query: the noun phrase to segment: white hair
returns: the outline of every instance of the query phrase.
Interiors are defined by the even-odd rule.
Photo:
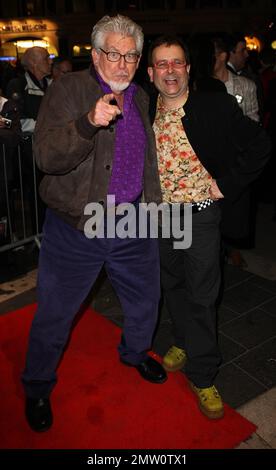
[[[48,50],[44,48],[39,46],[33,46],[25,51],[21,59],[21,63],[25,70],[31,69],[33,67],[34,63],[38,62],[42,59],[41,58],[43,52]]]
[[[105,36],[106,34],[112,32],[121,34],[127,37],[133,37],[135,41],[137,51],[140,55],[142,52],[144,39],[144,35],[141,27],[129,18],[118,14],[118,15],[111,17],[107,15],[97,22],[93,28],[91,38],[92,47],[96,49],[104,48]]]

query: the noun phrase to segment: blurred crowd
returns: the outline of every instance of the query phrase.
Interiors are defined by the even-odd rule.
[[[24,197],[28,202],[31,229],[33,234],[41,232],[44,217],[45,207],[35,190],[42,177],[41,173],[36,167],[34,179],[34,162],[32,148],[32,138],[41,102],[49,85],[68,72],[72,72],[72,64],[69,59],[61,57],[51,59],[46,49],[39,47],[32,47],[23,54],[21,61],[14,65],[5,62],[1,64],[0,89],[0,244],[14,241],[8,232],[14,232],[16,198],[21,184],[19,174],[22,174],[22,181]],[[19,162],[18,143],[20,145],[21,165]],[[8,218],[13,225],[9,227]]]

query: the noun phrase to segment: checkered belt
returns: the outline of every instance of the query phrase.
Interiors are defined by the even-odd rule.
[[[212,205],[215,201],[211,199],[207,199],[199,202],[192,203],[192,213],[195,213],[200,212],[206,208]],[[180,215],[183,215],[185,206],[188,203],[181,203],[180,206]],[[170,212],[172,213],[173,203],[170,203],[168,206]]]
[[[214,200],[208,198],[208,199],[199,202],[193,203],[192,204],[192,212],[194,213],[199,212],[210,206],[214,203]]]

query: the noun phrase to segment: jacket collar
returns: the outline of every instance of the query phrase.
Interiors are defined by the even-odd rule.
[[[29,70],[25,72],[25,77],[29,86],[34,89],[37,88],[35,89],[41,90],[44,94],[46,90],[50,82],[52,81],[47,78],[48,77],[43,77],[43,78],[40,82]]]

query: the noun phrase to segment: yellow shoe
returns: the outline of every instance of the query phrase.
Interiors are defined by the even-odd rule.
[[[198,400],[199,407],[203,414],[207,416],[210,419],[218,419],[224,417],[224,408],[222,400],[215,386],[210,387],[206,388],[197,388],[194,384],[190,382],[190,386],[197,396]]]
[[[175,346],[172,346],[167,352],[163,358],[163,366],[166,371],[173,372],[182,369],[186,362],[187,358],[185,350],[179,348]]]

